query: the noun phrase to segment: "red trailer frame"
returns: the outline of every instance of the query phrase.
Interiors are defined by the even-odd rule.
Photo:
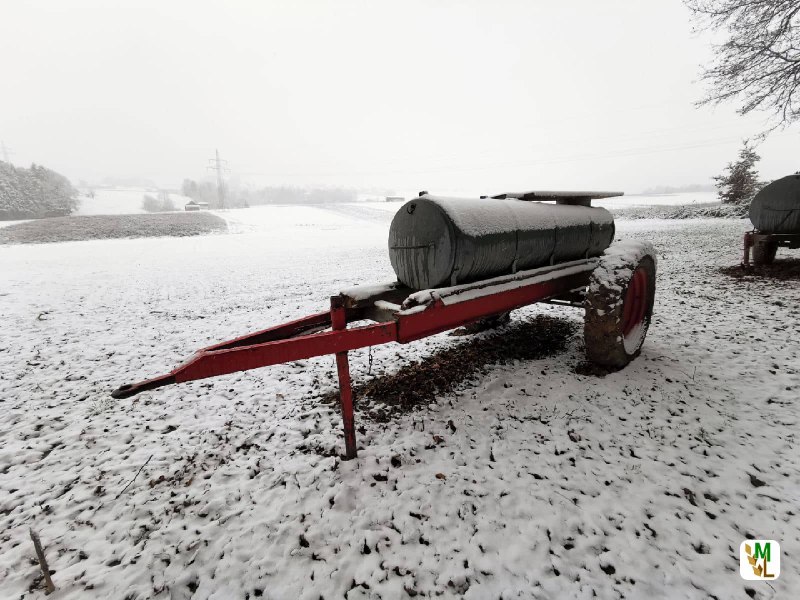
[[[406,343],[534,303],[562,299],[559,303],[580,306],[575,300],[576,294],[584,291],[600,259],[588,258],[462,285],[417,292],[398,283],[381,286],[357,287],[332,297],[329,310],[199,350],[187,361],[165,375],[119,388],[111,394],[116,398],[123,398],[164,386],[335,353],[345,440],[345,459],[351,459],[357,456],[351,381],[347,351],[390,342]],[[347,324],[370,319],[376,323],[349,328]]]
[[[800,234],[769,234],[754,230],[745,233],[743,237],[743,254],[742,265],[748,268],[751,264],[751,249],[758,245],[768,248],[772,252],[761,253],[762,260],[766,259],[765,262],[760,262],[758,253],[755,257],[754,264],[769,264],[773,262],[777,249],[783,247],[783,248],[794,249],[800,248]]]

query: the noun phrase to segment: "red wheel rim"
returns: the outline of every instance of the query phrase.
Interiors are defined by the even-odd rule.
[[[622,330],[624,336],[628,336],[645,318],[649,302],[648,289],[648,279],[646,271],[640,267],[634,273],[631,279],[624,299],[623,310]]]

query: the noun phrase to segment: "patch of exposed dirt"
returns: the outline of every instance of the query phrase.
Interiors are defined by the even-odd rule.
[[[574,371],[576,374],[581,375],[602,378],[621,369],[607,367],[595,364],[589,361],[582,361],[575,366]]]
[[[787,259],[776,259],[771,265],[761,265],[757,266],[753,265],[746,267],[738,265],[720,268],[719,271],[723,274],[741,280],[767,279],[786,280],[800,280],[800,259],[796,258],[789,258]]]
[[[353,388],[356,406],[376,421],[385,422],[397,414],[411,411],[435,401],[438,396],[454,391],[477,375],[485,373],[491,365],[504,364],[516,360],[534,360],[562,352],[579,325],[574,321],[541,315],[523,321],[514,321],[490,335],[463,342],[427,357],[421,361],[407,365],[394,374],[381,376]],[[338,402],[338,390],[326,395],[323,400],[332,403]]]
[[[97,239],[128,238],[200,235],[228,229],[225,220],[215,215],[204,212],[118,215],[73,216],[38,219],[0,228],[0,244],[18,244],[92,240]]]

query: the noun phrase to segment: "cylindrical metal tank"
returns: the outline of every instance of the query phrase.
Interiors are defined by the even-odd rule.
[[[800,173],[781,178],[772,182],[756,194],[751,203],[749,211],[749,217],[755,228],[763,233],[782,234],[800,234]]]
[[[390,261],[399,281],[414,289],[425,289],[453,285],[601,254],[612,243],[615,229],[612,215],[603,208],[549,204],[511,199],[444,198],[425,195],[404,204],[392,220],[389,235],[389,249]]]

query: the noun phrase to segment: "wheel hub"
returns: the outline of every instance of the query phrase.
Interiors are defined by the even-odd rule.
[[[622,327],[623,335],[627,337],[645,318],[649,301],[647,274],[644,268],[639,267],[634,272],[629,284],[625,297],[623,305],[623,318]]]

